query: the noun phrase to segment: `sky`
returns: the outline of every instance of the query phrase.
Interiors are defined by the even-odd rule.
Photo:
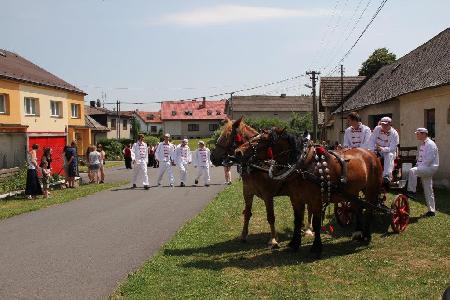
[[[76,1],[48,0],[32,1],[16,0],[2,2],[0,9],[0,48],[15,52],[86,92],[85,101],[106,98],[106,103],[122,101],[122,110],[138,109],[145,111],[159,111],[160,101],[183,99],[206,96],[210,99],[220,99],[228,96],[208,97],[213,95],[235,91],[302,75],[298,78],[262,88],[235,94],[240,95],[264,94],[277,95],[283,93],[290,95],[309,94],[312,90],[304,85],[311,82],[305,72],[309,70],[321,71],[321,76],[338,76],[339,61],[355,42],[374,15],[383,0],[340,0],[302,1],[296,0],[260,1],[202,1],[80,0]],[[386,47],[400,58],[450,26],[450,0],[388,0],[356,45],[343,61],[345,76],[357,75],[362,62],[377,48]]]

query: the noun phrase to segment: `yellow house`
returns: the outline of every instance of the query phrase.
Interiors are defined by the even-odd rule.
[[[433,179],[436,184],[450,188],[450,160],[446,159],[450,154],[450,96],[450,28],[448,28],[430,40],[391,64],[383,67],[369,79],[344,102],[344,110],[345,114],[351,111],[358,111],[362,118],[362,122],[373,128],[383,116],[390,116],[400,136],[400,147],[411,147],[419,145],[414,132],[417,127],[424,127],[428,129],[430,138],[434,140],[439,149],[440,163],[439,168]],[[339,134],[340,127],[333,126],[328,133],[337,141],[341,141]],[[335,112],[335,119],[340,120],[340,107]]]
[[[14,53],[0,49],[0,168],[8,168],[22,164],[25,159],[26,150],[33,144],[38,144],[41,152],[44,147],[52,147],[55,172],[59,171],[59,167],[62,163],[62,154],[64,146],[72,141],[77,141],[79,153],[84,153],[86,147],[90,142],[90,130],[85,126],[84,111],[84,99],[85,93],[20,56]]]

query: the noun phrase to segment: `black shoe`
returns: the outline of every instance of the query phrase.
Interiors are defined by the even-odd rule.
[[[196,184],[198,184],[198,180],[197,179],[193,182]]]
[[[180,184],[180,187],[185,187],[185,185],[182,181]]]
[[[132,189],[136,188],[136,184],[133,184],[132,187]]]
[[[146,184],[144,187],[145,190],[148,190],[149,188],[148,184],[147,186]]]
[[[435,216],[435,212],[429,211],[421,216],[426,217],[434,217]]]

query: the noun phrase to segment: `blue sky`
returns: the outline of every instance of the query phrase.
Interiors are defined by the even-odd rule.
[[[282,1],[132,1],[106,0],[52,1],[48,0],[34,1],[15,0],[2,3],[0,11],[0,48],[14,51],[87,92],[86,100],[101,98],[102,92],[106,93],[108,101],[144,102],[146,105],[123,105],[123,109],[155,110],[159,108],[157,101],[213,95],[304,74],[307,69],[322,69],[322,75],[327,75],[354,42],[375,12],[382,0]],[[450,0],[425,1],[389,0],[377,18],[344,62],[346,75],[356,75],[361,64],[375,48],[386,47],[400,57],[427,41],[450,25]],[[297,94],[310,92],[304,85],[309,79],[303,78],[241,94]]]

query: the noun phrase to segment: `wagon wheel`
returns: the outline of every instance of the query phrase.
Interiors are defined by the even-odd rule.
[[[410,210],[407,196],[403,194],[399,194],[394,200],[391,206],[392,211],[391,220],[391,226],[394,232],[397,233],[403,232],[407,227],[409,223],[409,216]]]
[[[344,202],[339,202],[335,203],[334,208],[334,213],[337,221],[340,226],[345,227],[349,226],[352,222],[353,211],[352,210],[351,204],[350,202],[342,201]]]

